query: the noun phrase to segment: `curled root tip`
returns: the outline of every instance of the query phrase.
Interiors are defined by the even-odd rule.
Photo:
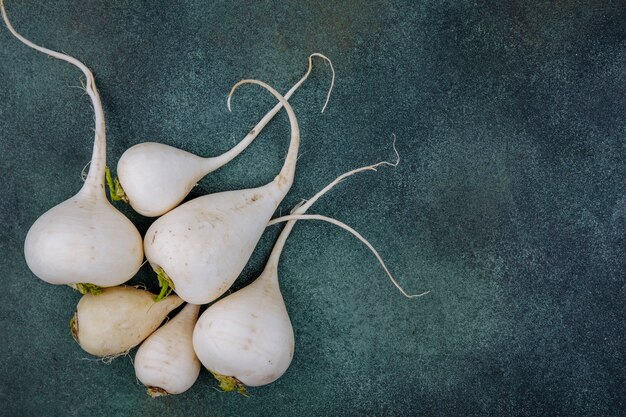
[[[229,112],[232,112],[231,104],[232,92],[232,90],[227,99],[227,108]]]
[[[422,293],[416,294],[410,294],[412,295],[405,294],[406,297],[411,299],[412,298],[418,298],[426,295],[432,292],[429,290]]]
[[[320,113],[324,113],[328,105],[334,85],[335,79],[335,72],[334,67],[331,60],[327,57],[324,55],[320,53],[314,53],[309,56],[309,61],[313,57],[318,57],[324,59],[329,65],[332,73],[331,84],[323,107]]]
[[[229,111],[233,111],[231,109],[231,100],[234,93],[241,85],[246,84],[256,84],[263,85],[260,81],[248,79],[245,79],[238,82],[232,87],[227,99],[227,107]]]
[[[392,134],[393,139],[392,146],[394,151],[396,155],[396,159],[395,163],[390,163],[392,166],[397,167],[400,161],[400,156],[396,146],[396,144],[397,138],[395,134],[396,133]]]
[[[85,182],[88,175],[86,171],[87,167],[91,164],[91,159],[83,168],[80,175],[82,182]]]

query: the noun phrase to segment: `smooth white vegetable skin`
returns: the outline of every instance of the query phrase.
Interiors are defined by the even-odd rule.
[[[119,285],[131,279],[139,269],[143,260],[143,243],[139,233],[133,224],[107,201],[103,194],[84,192],[80,192],[75,196],[54,207],[45,213],[31,226],[25,241],[24,252],[27,265],[36,276],[51,284],[89,283],[104,287]]]
[[[117,172],[120,182],[129,201],[134,210],[147,217],[155,217],[167,212],[178,205],[202,177],[212,170],[217,169],[213,160],[202,158],[193,154],[167,145],[150,142],[146,142],[134,146],[125,151],[117,164]]]
[[[192,340],[193,329],[197,321],[200,307],[196,305],[189,304],[173,318],[151,335],[142,343],[135,356],[134,365],[136,375],[140,382],[148,387],[150,395],[178,394],[184,392],[190,388],[197,379],[200,371],[201,365],[193,349]]]
[[[105,357],[122,354],[140,343],[159,327],[169,312],[181,305],[183,301],[175,295],[171,295],[164,300],[154,303],[154,294],[144,290],[131,287],[120,286],[104,289],[99,295],[87,294],[82,297],[78,304],[73,326],[74,335],[82,348],[92,355]]]
[[[184,300],[192,304],[207,304],[222,295],[232,285],[243,269],[262,235],[268,222],[285,194],[274,181],[265,186],[257,188],[217,193],[197,198],[178,207],[154,222],[145,235],[144,246],[146,257],[153,267],[161,267],[173,282],[176,293]]]
[[[204,366],[212,372],[227,376],[233,376],[247,386],[258,386],[268,384],[279,378],[289,368],[294,352],[294,336],[292,326],[279,288],[276,268],[273,266],[266,269],[258,279],[246,287],[210,306],[200,317],[195,327],[193,335],[193,344],[195,352]]]
[[[164,214],[178,205],[202,177],[226,164],[236,157],[248,147],[269,122],[283,107],[283,103],[279,101],[257,124],[242,140],[226,152],[216,157],[202,158],[187,152],[165,145],[154,143],[145,143],[131,147],[122,156],[118,164],[118,178],[125,191],[131,205],[136,211],[145,216],[156,217]],[[307,72],[285,95],[283,99],[288,100],[308,77],[312,69],[312,57],[318,57],[328,62],[333,73],[330,89],[322,113],[328,102],[334,83],[334,71],[331,61],[325,56],[318,53],[309,55]]]
[[[300,131],[294,111],[286,100],[271,86],[256,80],[243,80],[234,85],[229,96],[228,106],[230,110],[230,96],[242,84],[258,84],[275,96],[284,107],[289,117],[291,132],[290,146],[282,168],[272,182],[262,187],[218,193],[197,198],[178,207],[155,221],[149,229],[144,239],[145,256],[155,270],[160,267],[170,278],[178,295],[190,304],[206,304],[216,299],[230,287],[245,266],[273,213],[293,184],[300,140]]]
[[[293,357],[294,341],[293,331],[278,284],[277,268],[283,248],[295,224],[295,219],[291,219],[280,234],[269,257],[266,267],[260,277],[248,286],[224,298],[206,310],[197,322],[193,335],[194,348],[203,365],[209,369],[220,382],[227,381],[224,389],[232,390],[231,384],[238,382],[228,379],[233,378],[246,385],[258,386],[271,383],[281,376],[289,366]],[[382,165],[398,165],[386,162],[376,164],[356,169],[341,175],[294,211],[295,215],[286,217],[302,218],[304,213],[322,196],[346,178],[359,172],[373,170]],[[407,297],[411,297],[401,288],[389,273],[377,252],[357,232],[340,222],[323,216],[309,216],[322,220],[330,221],[351,232],[365,243],[374,252],[394,283]],[[269,222],[284,221],[283,217]]]
[[[75,196],[47,211],[34,223],[27,234],[24,251],[27,264],[34,274],[43,280],[55,284],[91,283],[100,286],[108,286],[117,285],[130,279],[138,270],[143,259],[141,238],[135,226],[111,205],[106,198],[104,187],[106,160],[106,133],[103,108],[93,74],[82,62],[72,57],[35,44],[18,33],[13,27],[4,8],[4,2],[0,0],[0,9],[4,22],[11,33],[21,42],[27,46],[47,55],[69,63],[81,70],[85,77],[85,91],[91,100],[95,115],[95,133],[93,149],[89,172],[81,189]]]

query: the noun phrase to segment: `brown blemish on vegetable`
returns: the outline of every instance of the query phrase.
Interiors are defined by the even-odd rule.
[[[81,343],[79,342],[78,333],[79,330],[78,325],[78,321],[77,312],[75,312],[69,323],[72,336],[77,343]]]
[[[248,135],[254,135],[256,132],[255,128],[254,130],[253,128],[249,133]]]
[[[278,187],[281,188],[290,181],[289,180],[283,173],[280,173],[277,178],[276,177]]]
[[[211,211],[199,210],[197,215],[198,215],[200,221],[198,222],[199,224],[198,230],[204,229],[207,224],[214,228],[216,227],[216,225],[224,220],[224,218],[221,214]]]
[[[169,395],[169,392],[159,387],[152,387],[152,386],[147,388],[147,393],[150,397],[155,398],[160,396],[164,396]]]
[[[156,236],[156,235],[158,232],[158,230],[156,230],[151,241],[151,244],[154,244]]]
[[[257,193],[256,193],[251,197],[251,201],[254,202],[261,198],[263,196]]]

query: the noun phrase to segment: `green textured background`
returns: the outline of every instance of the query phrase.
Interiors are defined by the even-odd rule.
[[[231,85],[242,78],[259,78],[285,92],[304,73],[307,54],[317,51],[331,56],[337,71],[336,87],[326,114],[319,114],[330,78],[329,68],[318,61],[311,77],[291,99],[303,133],[296,183],[282,205],[283,213],[348,169],[393,157],[391,136],[395,134],[402,161],[399,167],[354,177],[321,200],[311,211],[332,216],[351,224],[376,245],[401,283],[410,291],[433,290],[427,297],[408,301],[395,290],[368,251],[351,236],[331,226],[309,222],[297,225],[280,265],[283,291],[297,337],[293,364],[282,378],[267,387],[250,390],[251,398],[215,392],[213,380],[205,371],[192,389],[183,395],[152,400],[135,379],[130,356],[106,365],[92,360],[71,338],[67,323],[80,296],[71,289],[46,285],[28,271],[21,248],[29,226],[46,210],[74,194],[81,185],[79,173],[91,156],[93,116],[87,97],[79,90],[80,71],[25,47],[0,28],[1,257],[0,362],[0,414],[8,416],[118,416],[527,415],[624,415],[626,404],[626,293],[626,1],[346,1],[63,1],[47,2],[27,0],[7,4],[15,27],[27,38],[77,57],[94,70],[108,121],[108,161],[112,167],[127,147],[146,140],[163,142],[207,156],[227,151],[275,102],[256,86],[239,91],[230,115],[224,101]],[[288,122],[282,112],[241,157],[203,180],[192,195],[265,184],[277,173],[287,148]],[[240,287],[259,274],[279,228],[268,232],[235,287]],[[144,233],[151,221],[122,208]],[[135,282],[152,283],[152,276],[145,266]]]

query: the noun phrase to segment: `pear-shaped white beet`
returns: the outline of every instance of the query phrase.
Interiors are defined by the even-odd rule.
[[[258,386],[268,384],[280,377],[290,365],[294,351],[294,336],[292,326],[279,288],[276,268],[273,266],[264,270],[260,277],[251,284],[214,304],[198,319],[193,335],[194,350],[205,367],[211,371],[217,378],[232,377],[247,386]]]
[[[126,150],[118,162],[117,173],[125,194],[134,210],[145,216],[154,217],[164,214],[178,205],[188,194],[198,181],[211,172],[216,170],[229,162],[247,148],[269,122],[284,105],[280,101],[246,136],[242,141],[225,153],[216,157],[203,158],[182,150],[167,145],[151,142],[141,143]],[[292,95],[308,77],[312,68],[312,58],[316,56],[330,62],[333,78],[327,100],[327,102],[334,83],[334,70],[329,59],[321,54],[316,53],[309,56],[307,73],[284,95],[285,100],[289,99]]]
[[[162,395],[182,393],[189,389],[197,379],[200,371],[201,365],[193,349],[192,340],[193,330],[198,317],[200,306],[188,304],[177,315],[148,337],[141,345],[137,351],[134,362],[135,373],[139,381],[147,387],[148,394],[154,397]]]
[[[298,124],[294,113],[288,102],[269,85],[254,80],[244,80],[234,86],[233,91],[243,83],[259,84],[270,91],[284,106],[289,116],[291,131],[291,141],[285,162],[278,176],[270,183],[262,187],[217,193],[197,198],[181,205],[155,221],[144,236],[144,247],[146,257],[155,270],[162,269],[172,282],[176,292],[183,300],[193,304],[207,304],[222,295],[233,283],[245,266],[272,215],[292,185],[294,176],[300,137]]]
[[[220,387],[227,391],[236,389],[245,394],[244,385],[257,386],[269,384],[279,378],[288,368],[293,357],[294,347],[294,334],[287,310],[280,291],[277,272],[278,263],[286,241],[295,223],[292,219],[286,226],[279,236],[263,272],[252,284],[222,299],[208,308],[197,321],[193,335],[194,350],[202,363],[220,382]],[[324,194],[349,175],[368,169],[375,169],[376,165],[358,169],[342,175],[293,212],[302,214]]]
[[[118,163],[117,173],[125,193],[133,209],[144,216],[155,217],[167,212],[180,203],[202,177],[219,167],[212,158],[202,158],[191,153],[163,144],[151,142],[146,142],[134,146],[125,151]]]
[[[86,192],[84,187],[77,195],[54,207],[42,215],[30,228],[26,238],[24,248],[25,258],[31,271],[42,280],[54,284],[92,283],[104,287],[119,285],[133,277],[141,265],[143,257],[142,239],[134,225],[108,202],[103,192]]]
[[[37,45],[18,34],[12,26],[7,16],[3,1],[0,0],[0,7],[5,24],[11,33],[21,42],[34,49],[74,65],[82,71],[86,78],[85,90],[91,99],[95,114],[95,137],[92,158],[88,176],[79,192],[73,197],[47,211],[30,228],[25,241],[24,251],[26,262],[34,274],[44,281],[54,284],[66,284],[89,283],[101,286],[114,286],[129,280],[140,268],[143,258],[143,250],[141,236],[133,224],[110,204],[105,195],[104,184],[106,161],[106,144],[104,115],[101,102],[92,73],[84,64],[74,58]]]
[[[172,295],[161,301],[155,303],[153,294],[145,290],[124,286],[104,288],[99,295],[87,294],[82,297],[78,304],[76,313],[71,321],[72,334],[83,349],[92,355],[106,357],[118,355],[126,352],[140,343],[159,327],[169,312],[184,303],[178,296]]]
[[[178,207],[159,219],[149,228],[144,241],[146,257],[153,266],[162,268],[172,281],[176,292],[183,300],[193,304],[207,304],[222,295],[232,284],[245,266],[272,215],[284,195],[274,182],[264,187],[218,193],[194,199]]]
[[[289,219],[289,221],[277,240],[263,273],[250,285],[220,300],[208,308],[197,321],[193,335],[194,350],[203,365],[213,373],[223,390],[238,390],[245,393],[244,385],[257,386],[268,384],[280,377],[288,368],[293,357],[294,337],[290,320],[279,287],[277,271],[279,259],[286,241],[297,219],[304,218],[311,218],[328,221],[350,232],[364,242],[376,256],[392,281],[403,294],[409,298],[426,294],[407,295],[391,275],[379,255],[371,245],[354,230],[340,222],[323,216],[307,216],[303,214],[318,199],[344,179],[361,171],[373,170],[382,165],[395,165],[388,162],[382,162],[377,164],[356,169],[340,176],[301,206],[291,215],[272,220],[271,224]]]

